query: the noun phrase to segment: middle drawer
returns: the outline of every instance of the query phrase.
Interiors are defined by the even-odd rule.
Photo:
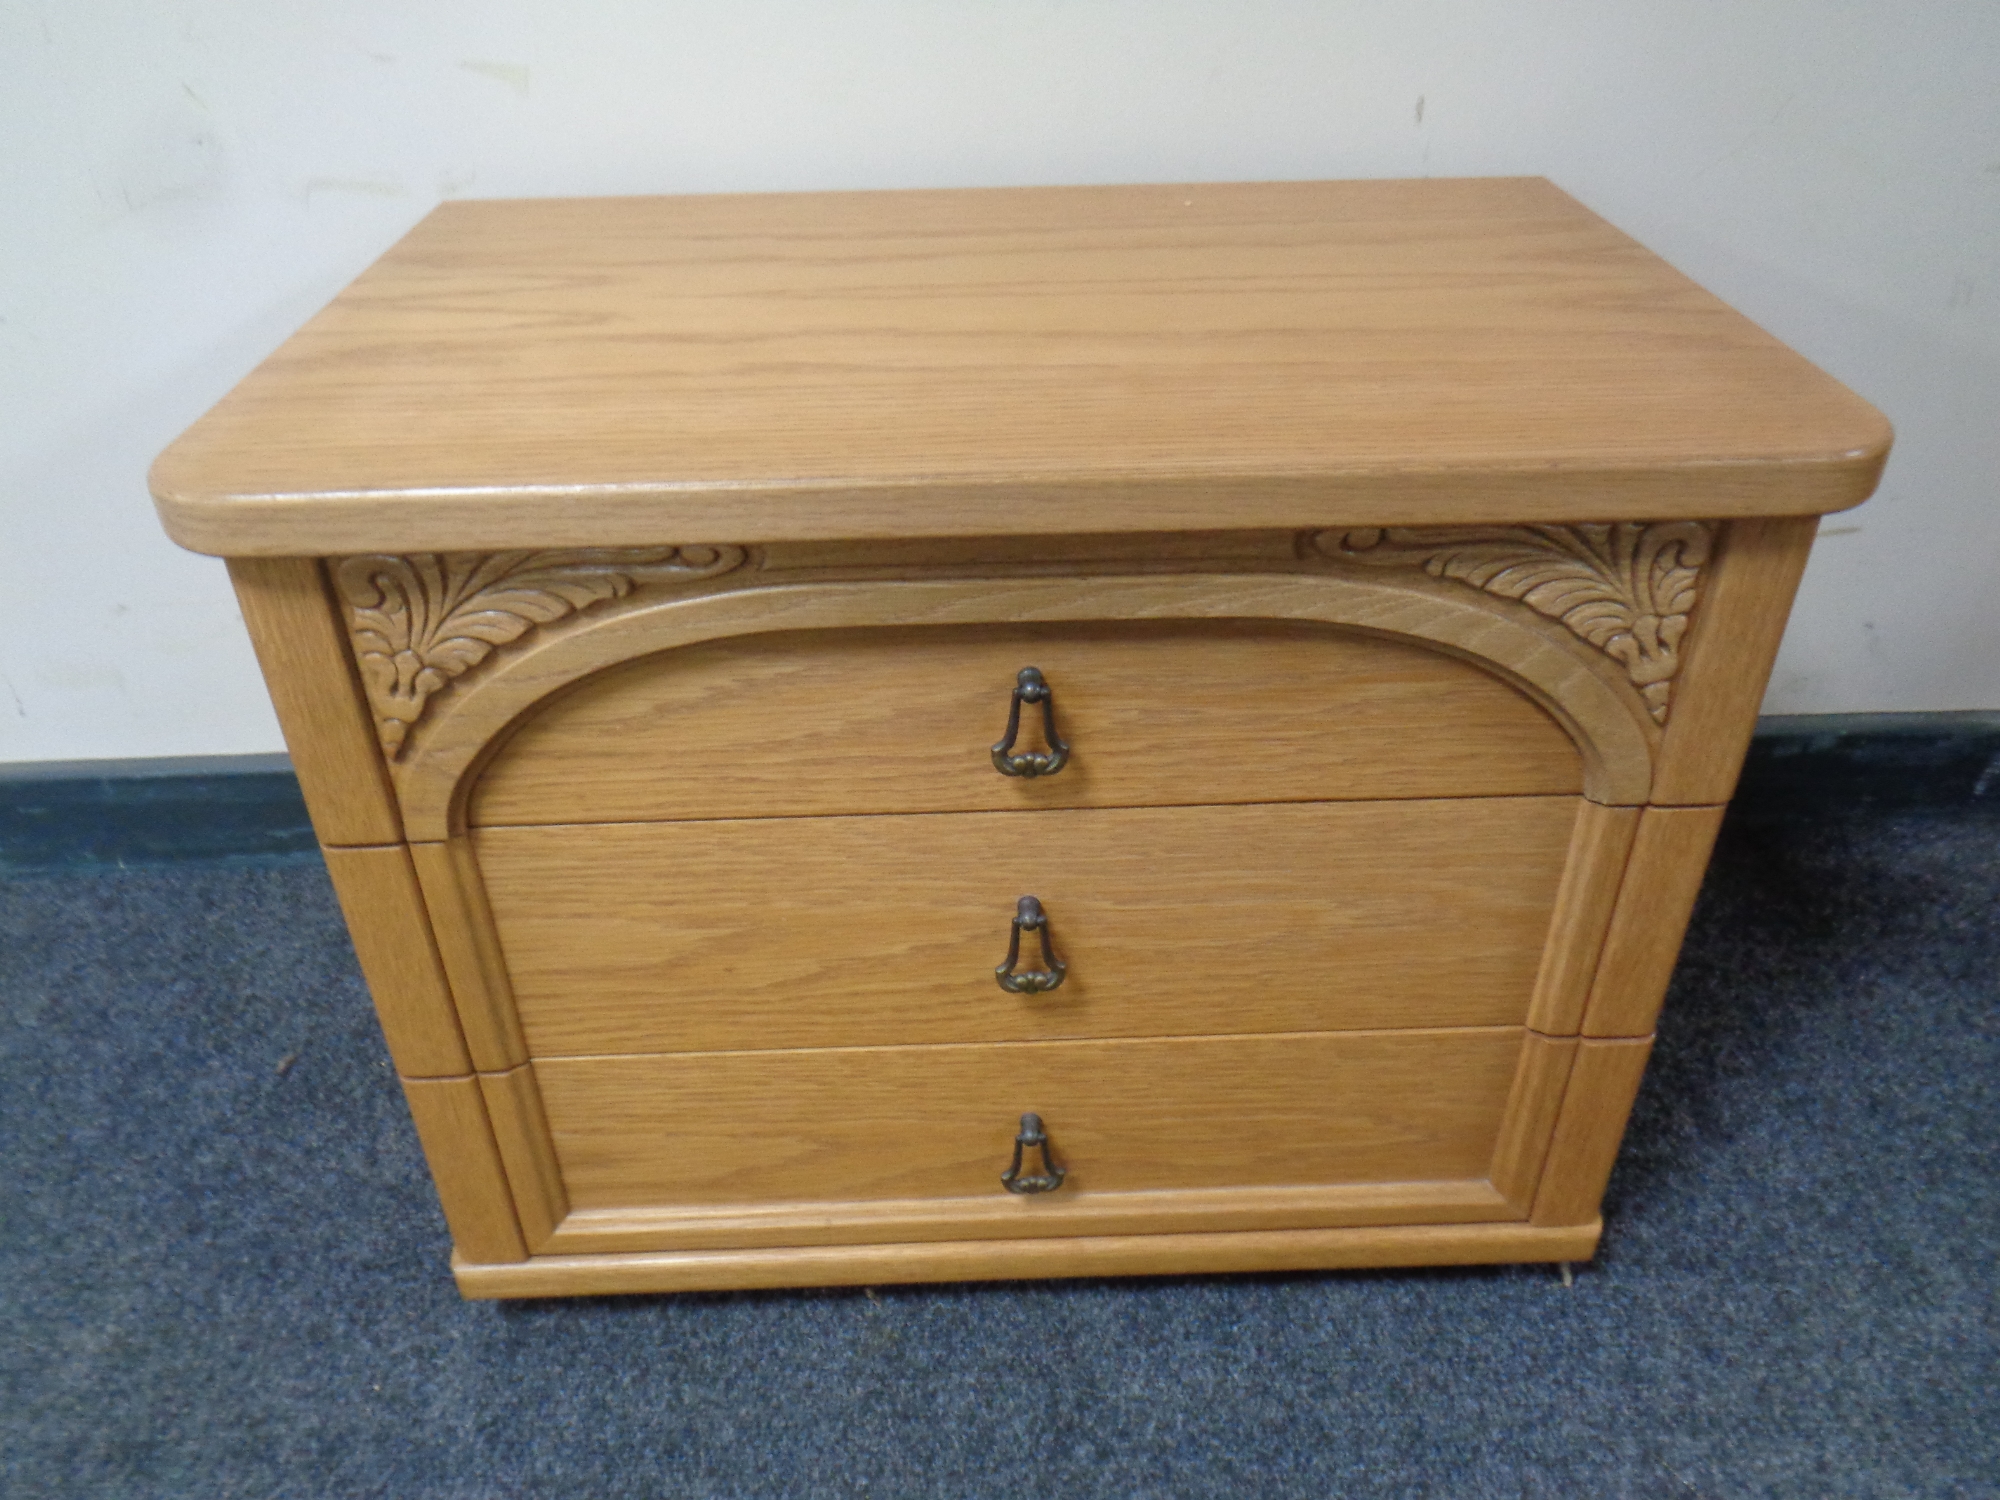
[[[531,1055],[538,1057],[769,1048],[1521,1024],[1525,1019],[1579,800],[1553,796],[489,828],[472,835]],[[1021,896],[1039,898],[1067,977],[1048,994],[1007,994],[995,981]],[[1040,963],[1033,937],[1023,941],[1022,967]]]

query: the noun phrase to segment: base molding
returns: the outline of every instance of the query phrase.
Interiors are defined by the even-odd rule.
[[[477,1299],[1078,1277],[1241,1273],[1589,1260],[1603,1231],[1601,1218],[1578,1226],[1536,1227],[1522,1222],[777,1248],[769,1249],[532,1257],[517,1263],[473,1263],[454,1256],[453,1269],[462,1296]]]

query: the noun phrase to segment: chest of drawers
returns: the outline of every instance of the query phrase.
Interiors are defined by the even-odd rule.
[[[434,213],[161,457],[152,486],[170,534],[228,564],[437,1185],[467,1296],[500,1296],[905,1280],[1584,1259],[1667,981],[1819,514],[1867,497],[1889,441],[1874,411],[1543,181],[1208,186],[454,204]]]

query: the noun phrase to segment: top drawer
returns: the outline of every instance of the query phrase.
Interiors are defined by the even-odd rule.
[[[933,627],[776,633],[711,642],[645,657],[601,673],[545,705],[500,750],[473,790],[468,819],[479,826],[785,815],[1574,793],[1581,788],[1581,760],[1567,736],[1540,707],[1484,671],[1436,652],[1309,625],[1224,621],[1051,626]],[[1059,772],[1030,778],[999,773],[990,750],[1003,736],[1020,671],[1038,667],[1052,692],[1056,730],[1070,752]],[[1045,751],[1040,707],[1023,705],[1017,751]]]

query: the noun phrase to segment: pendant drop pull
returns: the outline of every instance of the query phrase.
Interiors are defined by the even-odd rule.
[[[1033,994],[1051,991],[1062,985],[1068,966],[1055,955],[1047,917],[1037,897],[1022,896],[1017,903],[1017,912],[1012,921],[1007,957],[995,970],[997,981],[1002,989],[1014,994]],[[1018,970],[1022,932],[1034,932],[1039,935],[1042,969]]]
[[[1020,671],[1012,694],[1005,733],[1001,741],[990,747],[993,765],[1002,775],[1030,779],[1059,772],[1066,763],[1070,747],[1058,735],[1054,715],[1052,691],[1040,669],[1030,666]],[[1043,720],[1043,735],[1048,747],[1047,752],[1014,752],[1013,748],[1019,732],[1023,703],[1041,705]]]
[[[1050,1192],[1062,1186],[1066,1176],[1066,1169],[1056,1163],[1050,1149],[1048,1137],[1038,1114],[1028,1113],[1021,1116],[1020,1129],[1015,1141],[1011,1166],[1001,1175],[1001,1182],[1008,1191],[1018,1194],[1036,1194]],[[1041,1173],[1024,1175],[1022,1170],[1025,1151],[1039,1150],[1042,1166]]]

